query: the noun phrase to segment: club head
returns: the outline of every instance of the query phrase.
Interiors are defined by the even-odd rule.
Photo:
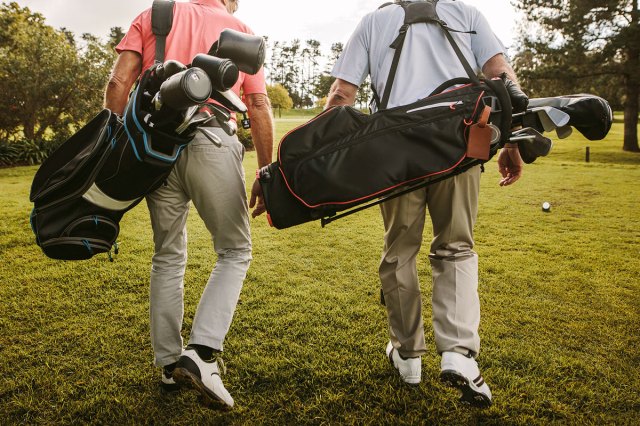
[[[210,141],[215,145],[218,147],[222,147],[222,139],[214,133],[206,128],[202,127],[201,127],[197,129]]]
[[[175,133],[180,134],[184,132],[189,126],[191,123],[192,118],[197,114],[198,110],[198,106],[193,106],[191,107],[190,107],[185,111],[184,118],[180,125],[175,129]]]
[[[570,117],[568,114],[554,107],[545,106],[532,109],[536,112],[536,113],[543,127],[544,131],[549,132],[561,127],[565,126],[569,123]]]
[[[559,126],[556,130],[557,135],[559,139],[563,139],[568,137],[572,134],[573,130],[571,126],[567,125],[564,126],[560,127]]]
[[[220,102],[224,106],[228,108],[233,111],[243,113],[247,112],[247,107],[242,101],[235,93],[230,90],[222,91],[218,91],[214,90],[211,95],[212,98]]]
[[[532,163],[539,157],[548,155],[552,147],[552,141],[541,134],[536,130],[532,128],[524,128],[514,133],[509,142],[517,142],[519,151],[524,162],[528,164]]]

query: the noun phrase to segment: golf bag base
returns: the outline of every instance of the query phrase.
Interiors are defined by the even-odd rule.
[[[428,97],[412,104],[389,109],[366,115],[350,107],[338,107],[330,109],[284,136],[279,146],[278,161],[258,171],[258,178],[261,185],[270,223],[279,229],[334,215],[339,212],[415,185],[453,175],[490,159],[508,138],[511,121],[511,104],[502,79],[472,83]],[[481,123],[482,111],[490,111],[488,123],[484,123],[492,136],[486,140],[486,158],[468,156],[468,139],[472,127]],[[459,84],[461,79],[456,79],[452,84]]]

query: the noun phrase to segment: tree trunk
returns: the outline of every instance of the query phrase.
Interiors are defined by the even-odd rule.
[[[638,78],[638,69],[640,65],[640,52],[638,48],[638,44],[634,44],[627,49],[628,57],[628,73],[625,83],[625,91],[626,99],[624,113],[624,134],[623,151],[640,152],[640,148],[638,142],[638,133],[637,131],[638,123],[640,88],[640,82]],[[637,29],[640,24],[640,1],[636,0],[631,4],[634,6],[631,13],[631,26]]]
[[[31,116],[24,120],[23,123],[23,128],[24,138],[27,140],[34,140],[35,136],[35,117]]]
[[[640,86],[637,84],[629,81],[626,85],[626,99],[624,111],[624,136],[623,151],[640,152],[640,148],[638,142],[638,134],[637,130],[638,124]]]

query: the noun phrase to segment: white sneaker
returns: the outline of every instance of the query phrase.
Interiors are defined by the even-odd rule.
[[[391,363],[398,371],[403,381],[408,384],[413,385],[418,385],[421,381],[421,357],[402,358],[398,352],[393,346],[391,342],[389,342],[386,348],[386,353]]]
[[[220,371],[225,372],[224,365],[221,358],[210,361],[203,361],[198,355],[195,349],[187,348],[179,359],[173,374],[173,379],[179,384],[191,385],[203,395],[208,402],[219,403],[230,409],[234,406],[234,400],[224,386],[220,376]]]
[[[492,402],[492,395],[488,386],[484,381],[481,375],[475,359],[455,352],[445,352],[442,354],[440,379],[444,383],[461,391],[462,395],[460,399],[462,403],[481,408],[489,407]]]

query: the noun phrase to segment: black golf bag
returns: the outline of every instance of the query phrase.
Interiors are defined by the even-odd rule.
[[[35,204],[30,219],[37,243],[50,258],[69,260],[87,259],[99,253],[108,252],[110,257],[112,247],[117,251],[116,239],[119,233],[119,222],[124,214],[165,181],[182,151],[200,131],[215,144],[217,136],[204,129],[212,119],[229,134],[234,134],[236,130],[230,111],[246,114],[246,106],[230,89],[237,81],[239,69],[255,73],[261,68],[264,58],[264,39],[226,29],[212,48],[211,54],[224,55],[225,60],[218,56],[200,54],[194,57],[190,68],[175,61],[159,62],[142,75],[127,104],[123,117],[118,117],[106,108],[68,140],[45,161],[35,175],[31,188],[30,199]],[[210,97],[219,102],[214,104],[209,101]]]
[[[486,80],[478,78],[460,51],[446,24],[439,19],[435,11],[435,2],[402,2],[406,19],[393,46],[395,54],[378,112],[371,115],[364,114],[351,107],[336,107],[326,111],[308,123],[292,131],[282,139],[278,152],[278,161],[260,170],[258,174],[267,207],[270,223],[279,229],[334,215],[338,212],[389,194],[402,188],[451,176],[490,159],[508,139],[511,121],[512,105],[510,96],[503,79]],[[469,77],[453,79],[443,84],[428,97],[411,104],[389,109],[386,108],[408,26],[416,23],[426,23],[440,26],[467,72]],[[472,151],[467,143],[471,132],[481,132],[481,152]]]
[[[119,232],[119,222],[125,212],[137,205],[145,195],[158,188],[169,174],[182,149],[193,139],[195,133],[179,134],[150,127],[145,119],[149,112],[141,108],[151,73],[147,71],[141,79],[129,102],[125,114],[121,119],[106,108],[68,140],[45,161],[35,175],[31,188],[30,199],[35,204],[31,216],[31,224],[37,243],[50,258],[70,260],[89,258],[98,253],[109,252],[114,245]]]

